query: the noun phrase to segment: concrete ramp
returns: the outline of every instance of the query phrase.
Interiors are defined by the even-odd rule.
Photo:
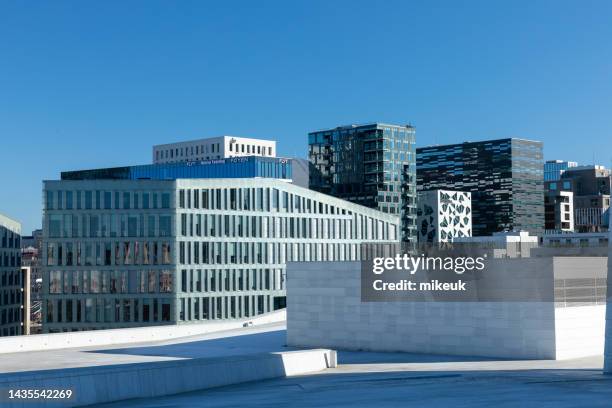
[[[254,381],[314,373],[336,366],[336,351],[321,349],[315,349],[210,358],[189,359],[144,363],[15,373],[0,379],[0,389],[5,390],[13,389],[38,390],[58,389],[72,390],[72,397],[67,400],[36,401],[37,406],[60,407],[74,407],[120,401],[129,399],[158,397]],[[28,406],[27,402],[7,399],[7,395],[2,395],[0,403],[4,407],[17,407]]]

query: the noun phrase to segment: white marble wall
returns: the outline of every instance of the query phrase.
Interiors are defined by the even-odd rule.
[[[308,263],[289,263],[287,273],[287,316],[288,342],[289,346],[322,347],[353,350],[392,351],[512,358],[546,359],[563,358],[556,353],[555,308],[553,302],[477,302],[360,302],[360,262],[338,262],[334,263],[312,262]],[[599,327],[600,345],[603,338],[603,306],[599,306],[601,320],[594,318],[595,328],[583,331],[582,335],[587,337]],[[593,350],[575,348],[566,343],[572,355],[593,355]],[[574,315],[590,312],[581,308],[575,308]]]

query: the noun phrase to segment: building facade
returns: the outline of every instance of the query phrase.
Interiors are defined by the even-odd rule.
[[[309,185],[311,189],[387,213],[400,215],[402,220],[402,240],[409,242],[416,242],[416,200],[415,155],[415,128],[411,126],[401,126],[378,123],[363,125],[349,125],[309,133],[309,155],[310,165]]]
[[[246,318],[285,307],[285,265],[287,261],[354,260],[360,257],[359,244],[366,242],[398,242],[400,218],[299,187],[282,180],[266,178],[236,179],[131,180],[62,180],[45,182],[43,297],[43,331],[50,332],[200,322],[213,319]]]
[[[158,164],[184,162],[223,159],[228,158],[250,156],[276,157],[276,141],[259,139],[229,136],[215,137],[153,146],[153,163]]]
[[[544,163],[544,181],[553,181],[560,180],[562,174],[567,170],[578,166],[577,162],[566,161],[560,160],[549,160]]]
[[[20,245],[21,227],[20,223],[0,214],[0,336],[7,336],[20,335],[24,333],[23,322],[24,315],[23,315],[24,287],[21,269],[21,250]]]
[[[559,180],[545,181],[545,194],[548,196],[572,193],[573,201],[573,213],[574,229],[579,232],[590,232],[607,231],[609,223],[610,195],[612,182],[611,171],[600,165],[589,165],[570,168],[563,172]],[[554,217],[561,217],[558,213]]]
[[[444,190],[434,190],[418,193],[417,198],[417,230],[419,243],[428,243],[451,242],[456,238],[463,237],[471,237],[472,233],[471,204],[471,193],[467,192]]]
[[[570,191],[547,190],[545,193],[545,229],[547,233],[554,232],[574,232],[574,200],[573,193]]]
[[[42,229],[37,229],[29,236],[21,236],[21,267],[23,274],[23,278],[30,283],[24,281],[24,287],[30,288],[27,293],[28,299],[24,299],[24,303],[29,306],[23,310],[29,309],[29,314],[24,314],[26,324],[24,326],[28,332],[27,334],[38,334],[42,329],[41,323],[43,318],[41,312],[42,306],[42,237],[43,233]]]
[[[421,191],[441,189],[468,191],[472,194],[472,230],[474,236],[486,236],[496,232],[524,230],[540,234],[544,228],[544,208],[542,146],[541,142],[512,138],[448,145],[424,147],[417,149],[417,188]]]

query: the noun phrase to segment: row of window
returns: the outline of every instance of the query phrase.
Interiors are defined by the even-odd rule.
[[[181,292],[187,293],[200,292],[225,292],[248,291],[279,290],[285,290],[285,277],[282,269],[223,269],[219,270],[195,269],[183,269],[181,272]]]
[[[48,214],[47,218],[49,238],[61,238],[78,237],[82,238],[107,237],[167,237],[172,236],[172,215],[144,214],[104,214],[100,215],[92,214]]]
[[[354,215],[353,219],[314,218],[298,217],[282,217],[266,216],[181,214],[180,236],[201,237],[284,238],[320,239],[355,239],[394,240],[396,236],[396,227],[392,224],[360,215]]]
[[[156,160],[165,159],[170,159],[188,156],[196,156],[211,153],[220,153],[220,143],[212,143],[210,144],[199,145],[193,146],[176,148],[172,148],[161,150],[156,150]]]
[[[14,288],[12,289],[6,289],[0,290],[0,306],[10,306],[21,305],[23,297],[22,293],[21,288]]]
[[[180,299],[180,304],[179,321],[185,321],[241,318],[255,316],[272,311],[274,308],[271,304],[271,297],[268,295],[257,295],[255,296],[225,296],[221,297],[183,298]]]
[[[139,323],[169,322],[173,320],[172,315],[172,300],[168,298],[123,299],[99,297],[79,299],[48,299],[46,303],[46,312],[44,325],[62,323]],[[48,331],[57,333],[58,329],[52,329]]]
[[[174,321],[173,314],[173,303],[171,299],[145,298],[121,298],[91,297],[79,299],[50,299],[46,301],[45,325],[51,325],[49,332],[76,330],[71,324],[78,323],[106,323],[111,324],[134,323],[154,323]],[[271,311],[275,308],[269,295],[205,297],[197,298],[180,298],[179,320],[184,321],[241,318],[255,316]],[[62,329],[52,326],[58,326],[63,323],[69,325]]]
[[[5,248],[10,249],[20,249],[20,235],[9,229],[3,226],[0,226],[0,250]]]
[[[16,324],[20,325],[22,321],[22,310],[20,306],[17,307],[5,308],[0,309],[0,325],[5,325]]]
[[[196,209],[230,210],[261,211],[294,212],[313,214],[351,215],[351,212],[343,208],[321,202],[274,188],[222,188],[218,189],[179,189],[179,208]]]
[[[294,261],[300,262],[317,261],[348,261],[359,260],[360,252],[360,244],[330,243],[279,243],[245,242],[179,242],[179,263],[184,265],[191,264],[219,265],[234,264],[260,264],[279,265]]]
[[[49,274],[49,294],[83,294],[92,293],[96,294],[121,293],[171,293],[173,289],[173,270],[93,270],[63,271],[51,270]]]
[[[81,191],[63,190],[46,190],[46,210],[59,210],[63,209],[70,210],[75,209],[79,210],[102,209],[166,209],[171,207],[171,194],[168,192],[131,192],[92,190]]]
[[[6,251],[0,250],[0,267],[19,267],[21,264],[21,257],[20,252],[14,251]]]
[[[141,265],[165,265],[173,263],[172,246],[170,242],[126,241],[104,242],[78,242],[48,242],[47,247],[47,266],[86,266]]]
[[[271,146],[251,145],[243,143],[230,143],[228,148],[230,152],[249,154],[255,154],[263,156],[272,156],[273,154]]]
[[[17,269],[10,270],[0,271],[0,287],[15,286],[21,286],[22,282],[22,276],[21,271]]]

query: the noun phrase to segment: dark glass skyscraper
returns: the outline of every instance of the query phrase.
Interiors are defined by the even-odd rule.
[[[473,228],[473,236],[489,235],[499,231],[525,230],[534,233],[541,233],[544,227],[543,164],[542,142],[510,138],[496,140],[417,148],[417,185],[419,190],[447,189],[472,192]]]
[[[411,126],[400,126],[381,123],[373,123],[364,125],[349,125],[309,133],[309,152],[310,168],[309,185],[311,189],[388,213],[400,215],[402,219],[402,236],[404,241],[416,242],[416,184],[415,151],[415,128]]]

